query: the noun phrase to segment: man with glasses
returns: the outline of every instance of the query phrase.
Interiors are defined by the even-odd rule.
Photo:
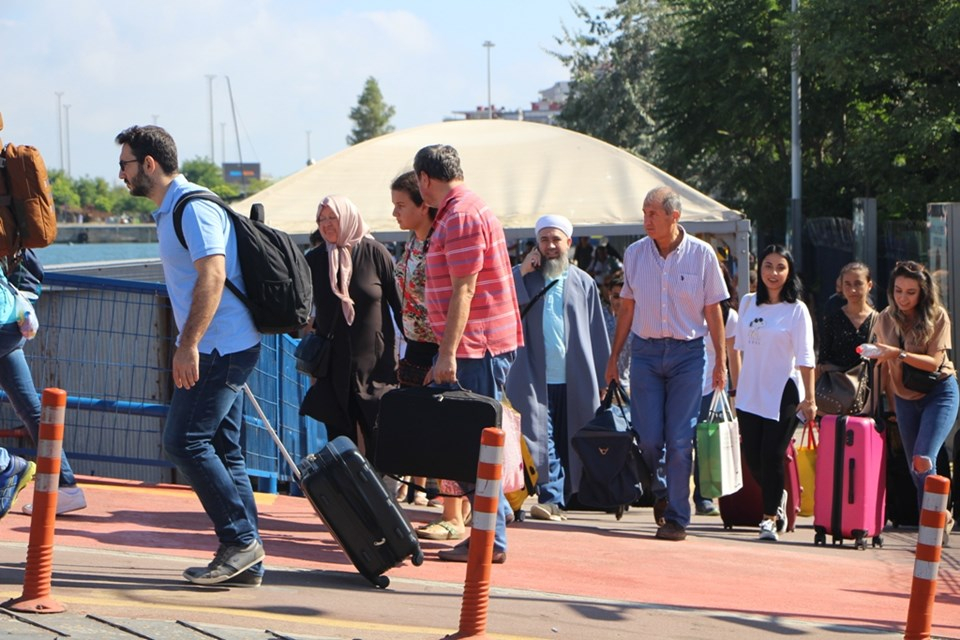
[[[149,198],[159,207],[153,212],[166,285],[179,334],[172,364],[174,389],[163,433],[164,450],[191,485],[212,522],[220,545],[209,566],[187,568],[182,575],[190,582],[203,585],[259,586],[262,580],[264,551],[258,532],[258,516],[240,442],[242,399],[240,391],[259,359],[260,337],[250,314],[238,297],[225,290],[226,277],[243,290],[243,285],[232,222],[225,211],[213,202],[193,199],[183,210],[182,229],[186,249],[176,235],[172,212],[183,194],[204,189],[179,174],[176,143],[164,129],[156,126],[133,126],[116,135],[116,143],[120,145],[119,174],[132,195]]]

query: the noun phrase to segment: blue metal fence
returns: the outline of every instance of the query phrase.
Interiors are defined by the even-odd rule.
[[[162,454],[162,430],[173,389],[170,368],[176,332],[165,287],[160,284],[48,272],[44,285],[44,292],[36,307],[41,328],[36,339],[27,343],[25,351],[37,388],[58,387],[68,391],[64,446],[76,474],[158,482],[177,482],[177,472]],[[285,336],[264,336],[260,361],[249,383],[264,412],[296,460],[318,448],[326,438],[323,424],[299,415],[299,405],[310,380],[296,371],[293,354],[297,341]],[[259,490],[277,492],[279,482],[290,480],[290,473],[255,411],[244,403],[244,444],[248,469]],[[21,425],[4,395],[0,393],[0,429],[9,430]],[[28,451],[28,440],[0,437],[0,443],[16,451]]]

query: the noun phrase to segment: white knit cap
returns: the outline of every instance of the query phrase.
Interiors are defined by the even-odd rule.
[[[545,228],[555,228],[563,232],[568,238],[572,238],[573,226],[569,219],[563,216],[557,215],[542,215],[537,221],[535,227],[535,235],[539,238],[540,231]]]

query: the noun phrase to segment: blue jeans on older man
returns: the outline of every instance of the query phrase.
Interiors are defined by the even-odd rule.
[[[507,375],[516,355],[515,350],[507,353],[495,356],[487,352],[484,357],[479,359],[457,358],[457,380],[463,388],[478,394],[500,400]],[[512,510],[503,492],[502,483],[495,528],[494,550],[505,552],[507,548],[506,531],[506,519],[512,514]]]
[[[41,403],[28,366],[23,349],[26,340],[21,334],[19,326],[14,322],[0,325],[0,387],[6,394],[15,412],[26,428],[34,444],[39,442]],[[72,486],[76,484],[74,474],[65,454],[61,448],[61,461],[59,486]]]
[[[644,339],[634,336],[632,342],[631,375],[631,409],[633,424],[645,461],[650,469],[656,469],[651,487],[656,499],[666,498],[668,502],[664,518],[684,528],[688,526],[691,518],[690,497],[690,478],[692,470],[692,443],[701,402],[705,360],[703,338],[686,341],[671,339]]]
[[[221,356],[216,350],[210,354],[200,354],[199,379],[191,389],[179,388],[174,390],[163,434],[163,443],[166,454],[190,483],[212,523],[221,544],[246,546],[259,539],[257,510],[240,442],[242,420],[243,386],[259,360],[260,344],[249,349]]]

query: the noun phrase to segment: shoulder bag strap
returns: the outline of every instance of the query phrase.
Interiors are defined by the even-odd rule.
[[[521,312],[520,316],[522,320],[536,302],[540,300],[548,291],[551,288],[559,282],[559,278],[549,283],[531,299]]]

